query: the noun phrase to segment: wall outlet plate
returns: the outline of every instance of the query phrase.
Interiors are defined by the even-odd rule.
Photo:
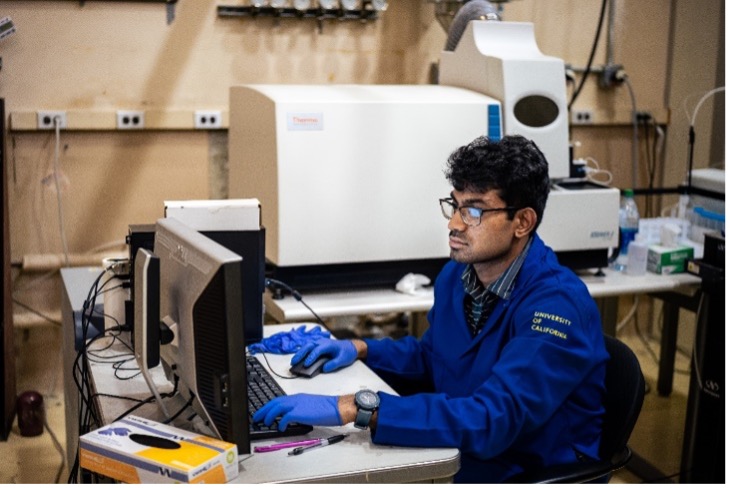
[[[218,110],[196,110],[194,113],[194,127],[197,129],[214,129],[222,127],[222,113]]]
[[[65,111],[54,111],[48,110],[46,111],[37,111],[37,128],[43,130],[55,129],[55,121],[58,120],[59,126],[62,130],[67,128],[67,115]]]
[[[117,129],[125,130],[134,129],[143,129],[145,125],[144,120],[144,111],[126,110],[117,110]]]
[[[593,115],[593,111],[589,109],[581,109],[579,110],[573,110],[571,114],[571,122],[576,125],[584,125],[593,124],[594,119]]]

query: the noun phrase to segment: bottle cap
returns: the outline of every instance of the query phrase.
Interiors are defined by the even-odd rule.
[[[633,189],[624,189],[623,194],[624,192],[624,196],[629,197],[633,197],[634,193]]]

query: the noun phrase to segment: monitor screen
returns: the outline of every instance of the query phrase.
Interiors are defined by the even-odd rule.
[[[181,392],[188,398],[192,395],[194,408],[218,438],[237,444],[239,454],[250,453],[247,408],[247,389],[241,283],[242,257],[173,218],[163,218],[156,222],[154,253],[159,258],[160,278],[160,317],[173,333],[173,341],[161,347],[160,356],[165,366],[179,377]]]

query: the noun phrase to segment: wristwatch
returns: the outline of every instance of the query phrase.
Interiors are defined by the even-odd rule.
[[[373,390],[359,390],[355,395],[355,403],[358,409],[357,415],[354,424],[355,427],[361,429],[367,429],[373,414],[376,411],[380,404],[380,400],[378,395]]]

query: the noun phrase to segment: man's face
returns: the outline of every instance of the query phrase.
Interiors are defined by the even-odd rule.
[[[457,262],[469,264],[488,263],[495,263],[511,258],[514,253],[513,248],[516,240],[515,231],[517,224],[517,219],[509,220],[507,211],[500,211],[484,212],[481,216],[481,222],[475,226],[470,226],[464,223],[458,209],[449,221],[448,226],[450,231],[449,235],[450,257]],[[506,203],[498,195],[496,190],[490,190],[485,193],[479,193],[468,191],[459,192],[455,190],[450,194],[458,208],[465,207],[472,207],[485,210],[492,209],[501,209],[507,207]]]

